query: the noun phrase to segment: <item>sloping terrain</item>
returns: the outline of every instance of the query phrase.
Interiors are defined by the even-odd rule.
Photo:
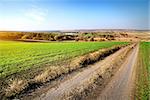
[[[116,69],[117,70],[121,66],[121,69],[124,68],[125,68],[123,72],[130,75],[124,76],[126,80],[130,79],[132,75],[131,75],[129,71],[131,66],[130,65],[130,64],[133,65],[135,61],[136,60],[132,60],[128,63],[129,60],[128,59],[132,59],[133,56],[137,54],[137,49],[138,47],[132,50],[132,48],[134,48],[134,45],[133,45],[126,47],[122,49],[111,55],[102,61],[98,62],[93,65],[92,65],[86,69],[76,75],[72,76],[73,77],[61,83],[57,86],[52,88],[36,98],[34,99],[52,100],[72,99],[80,99],[85,97],[89,95],[84,96],[85,89],[89,89],[87,88],[90,87],[91,83],[92,79],[101,78],[105,80],[110,80],[110,79],[113,75]],[[126,68],[126,66],[124,67],[124,61],[125,59],[125,63],[129,66]],[[105,87],[106,84],[104,84],[102,83],[101,85]],[[117,79],[119,81],[120,79],[121,78]],[[128,84],[128,80],[126,83]],[[125,84],[121,84],[119,85],[123,85]],[[122,67],[121,65],[123,64],[123,66]],[[133,71],[132,69],[131,72]],[[127,55],[127,59],[126,58]],[[89,81],[90,79],[91,81]],[[122,90],[124,90],[123,88]],[[116,90],[117,92],[117,89]]]
[[[23,42],[5,41],[0,41],[0,59],[0,91],[0,98],[13,98],[17,96],[15,95],[20,95],[21,92],[26,92],[26,90],[32,90],[32,87],[40,86],[46,82],[53,80],[65,74],[69,74],[75,70],[79,69],[83,67],[87,64],[94,63],[115,52],[129,43],[125,42],[75,42],[47,43],[33,43],[29,42],[27,43]],[[79,60],[79,61],[75,59],[76,64],[72,64],[71,62],[76,56]]]

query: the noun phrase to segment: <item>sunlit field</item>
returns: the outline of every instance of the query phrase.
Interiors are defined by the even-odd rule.
[[[115,45],[124,44],[128,44],[124,42],[80,42],[62,43],[38,43],[24,42],[0,41],[0,77],[4,77],[11,74],[32,68],[33,67],[41,67],[50,65],[57,64],[61,63],[63,61],[67,61],[67,60],[77,56],[85,54],[102,48],[107,48]]]

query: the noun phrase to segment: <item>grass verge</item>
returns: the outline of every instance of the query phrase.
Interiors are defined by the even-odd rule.
[[[137,75],[137,81],[136,85],[137,83],[136,89],[136,93],[135,98],[138,100],[149,100],[150,98],[150,42],[141,42],[140,45],[138,64]]]

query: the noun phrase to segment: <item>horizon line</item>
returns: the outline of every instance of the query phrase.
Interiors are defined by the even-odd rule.
[[[83,29],[56,29],[52,30],[54,29],[46,30],[0,30],[0,32],[5,31],[12,32],[16,32],[14,31],[18,32],[25,31],[30,32],[41,31],[45,32],[50,31],[81,31],[82,30],[82,31],[86,30],[84,31],[89,30],[94,30],[92,31],[101,30],[126,30],[139,31],[150,31],[150,29],[126,29],[128,28],[122,29],[121,28],[115,29],[116,28],[112,29],[111,28],[109,29],[107,28],[103,29],[99,29],[95,28],[97,29],[91,28],[87,28],[89,29],[84,28],[86,29],[83,28]]]

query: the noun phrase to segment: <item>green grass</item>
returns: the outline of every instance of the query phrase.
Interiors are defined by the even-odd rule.
[[[138,83],[138,92],[137,96],[138,94],[138,99],[142,100],[146,100],[150,99],[149,97],[150,95],[150,42],[141,42],[140,45],[140,51],[139,56],[140,54],[139,58],[140,57],[139,73],[138,71],[139,75],[137,76],[139,76]]]
[[[69,42],[43,43],[24,42],[5,41],[0,41],[0,77],[5,77],[11,74],[19,72],[35,67],[41,67],[51,65],[58,63],[59,63],[62,61],[67,61],[67,60],[90,52],[95,51],[102,48],[107,48],[116,45],[123,44],[127,44],[127,42]]]

